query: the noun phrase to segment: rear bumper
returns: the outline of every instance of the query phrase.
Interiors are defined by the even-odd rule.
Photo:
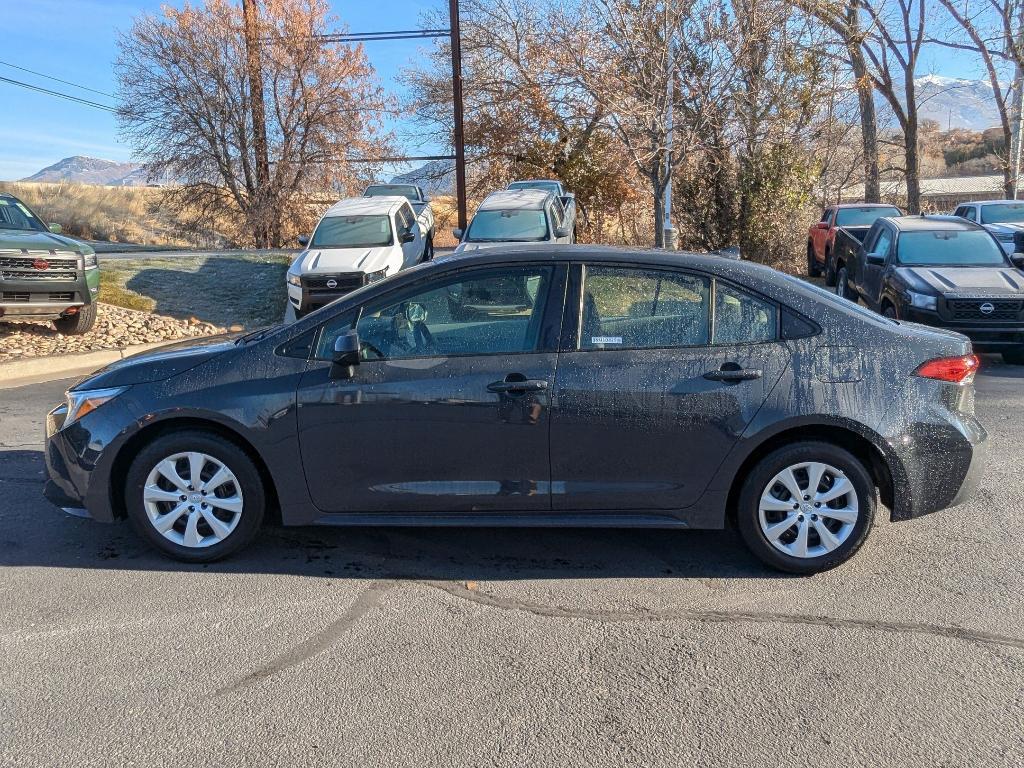
[[[888,449],[891,453],[890,470],[893,476],[894,493],[892,515],[893,520],[911,519],[958,505],[970,499],[978,488],[983,473],[989,444],[987,432],[973,416],[961,415],[955,422],[942,424],[930,423],[915,424],[896,438],[888,441]]]

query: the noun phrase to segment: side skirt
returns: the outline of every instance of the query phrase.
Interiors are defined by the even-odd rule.
[[[622,513],[595,512],[591,513],[466,513],[454,514],[434,513],[430,514],[380,513],[334,513],[324,514],[313,521],[316,525],[339,526],[462,527],[504,527],[527,528],[533,527],[582,528],[668,528],[685,529],[691,527],[687,522],[671,514],[648,512]]]

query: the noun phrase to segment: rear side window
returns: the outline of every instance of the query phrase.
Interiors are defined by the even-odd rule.
[[[971,221],[976,221],[977,217],[974,207],[964,207],[961,216]]]
[[[710,281],[703,277],[670,271],[606,267],[588,267],[585,271],[579,345],[579,349],[631,349],[699,346],[709,344],[710,316]]]
[[[716,285],[714,328],[713,340],[715,344],[734,344],[757,343],[776,340],[777,336],[778,320],[778,308],[771,303],[719,281]]]
[[[892,233],[886,228],[881,228],[875,242],[872,247],[870,252],[884,256],[888,255],[892,242]]]

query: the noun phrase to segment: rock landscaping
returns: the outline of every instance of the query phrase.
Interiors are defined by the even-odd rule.
[[[122,349],[132,345],[191,338],[223,333],[228,329],[192,318],[185,320],[99,303],[96,324],[90,332],[82,335],[63,335],[49,322],[0,322],[0,363],[26,358],[110,349]],[[241,330],[240,326],[230,330]]]

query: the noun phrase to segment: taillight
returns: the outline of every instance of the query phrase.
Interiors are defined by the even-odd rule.
[[[981,361],[976,354],[969,355],[934,359],[925,362],[915,371],[915,375],[926,378],[960,384],[970,381],[979,367]]]

